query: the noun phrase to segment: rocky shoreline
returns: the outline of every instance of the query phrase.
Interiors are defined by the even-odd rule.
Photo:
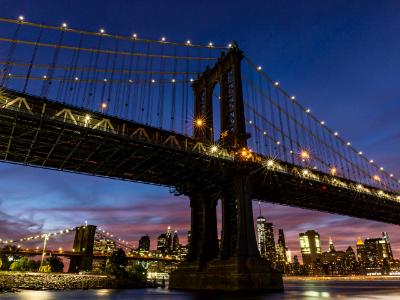
[[[14,292],[20,289],[39,290],[48,290],[46,289],[54,290],[77,289],[104,289],[141,288],[146,287],[142,284],[139,284],[127,279],[117,279],[109,276],[97,275],[85,275],[56,273],[43,273],[21,272],[0,272],[0,292]]]

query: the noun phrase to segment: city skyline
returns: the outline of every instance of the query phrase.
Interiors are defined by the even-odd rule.
[[[315,113],[325,119],[329,126],[336,129],[355,145],[388,169],[399,175],[398,149],[400,148],[399,121],[397,117],[400,108],[396,77],[399,64],[398,57],[400,46],[397,40],[398,21],[391,12],[396,10],[395,3],[384,8],[378,7],[371,1],[363,5],[349,4],[346,11],[342,11],[343,2],[324,4],[292,4],[289,12],[286,6],[274,5],[265,9],[253,9],[242,16],[239,4],[231,6],[231,16],[218,17],[217,10],[206,14],[215,21],[208,23],[206,28],[200,26],[205,10],[201,8],[182,15],[184,26],[163,14],[163,6],[153,12],[152,17],[167,25],[162,28],[140,17],[133,23],[129,12],[123,12],[120,18],[109,17],[116,14],[115,8],[110,8],[115,14],[101,12],[105,6],[97,7],[87,4],[79,7],[82,12],[79,16],[74,6],[66,3],[56,4],[44,0],[46,8],[55,11],[50,17],[28,1],[21,1],[18,5],[12,1],[3,1],[3,16],[13,18],[23,13],[27,19],[58,24],[65,21],[76,27],[97,29],[103,25],[111,32],[129,32],[133,30],[146,37],[160,37],[165,34],[168,38],[185,41],[188,37],[195,41],[226,43],[236,39],[251,57],[266,69],[296,96],[302,104],[310,106]],[[0,164],[0,170],[2,195],[0,199],[0,237],[20,235],[61,228],[86,221],[102,225],[136,243],[140,234],[154,235],[169,225],[184,231],[189,229],[190,212],[188,198],[171,196],[167,188],[163,188],[132,183],[5,164]],[[357,237],[378,236],[382,230],[390,233],[395,257],[400,256],[400,231],[397,226],[340,216],[262,203],[264,216],[278,228],[284,228],[288,247],[294,256],[299,247],[296,235],[309,229],[315,229],[323,236],[322,247],[328,243],[328,230],[335,227],[335,232],[331,234],[337,248],[344,249],[349,245],[355,245]],[[242,28],[222,29],[221,23],[232,23],[236,18],[255,22]],[[296,9],[311,10],[299,20]],[[257,204],[253,203],[255,219],[258,214]],[[353,20],[353,11],[358,11],[359,18]],[[261,22],[265,17],[272,23],[267,25]],[[203,32],[219,32],[211,37]],[[149,11],[147,4],[141,4],[143,10]],[[188,8],[181,1],[182,9]],[[368,45],[368,52],[363,46]],[[217,8],[223,5],[216,3]]]

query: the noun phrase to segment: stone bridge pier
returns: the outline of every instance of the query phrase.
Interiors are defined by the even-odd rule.
[[[240,173],[233,176],[232,184],[210,190],[195,187],[189,191],[191,211],[191,230],[192,234],[187,261],[183,263],[174,271],[170,275],[169,287],[177,289],[213,290],[282,290],[283,286],[281,273],[271,268],[268,262],[261,257],[258,250],[254,228],[254,224],[252,208],[252,188],[249,175]],[[221,199],[222,207],[222,232],[220,248],[218,244],[218,239],[216,207],[218,199]]]

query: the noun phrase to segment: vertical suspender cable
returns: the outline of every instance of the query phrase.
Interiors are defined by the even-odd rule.
[[[22,92],[25,94],[28,86],[29,80],[32,70],[33,65],[35,60],[38,49],[38,45],[40,42],[43,31],[43,28],[41,24],[40,27],[40,28],[36,43],[35,44],[31,59],[26,76]]]

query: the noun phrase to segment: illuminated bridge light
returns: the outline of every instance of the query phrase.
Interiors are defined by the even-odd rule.
[[[378,175],[374,175],[373,178],[374,180],[380,182],[381,179],[380,178]]]
[[[216,153],[218,150],[218,146],[216,145],[212,145],[210,148],[210,152],[212,153]]]
[[[357,187],[357,189],[362,189],[364,187],[360,184],[358,184]]]
[[[274,84],[275,86],[279,86],[279,82],[277,80]]]
[[[266,163],[267,167],[272,167],[274,165],[274,161],[271,159],[269,159],[269,161],[268,159]]]
[[[321,121],[321,123],[320,121],[321,125],[325,125],[325,121]]]
[[[310,155],[308,151],[304,150],[303,149],[300,153],[300,156],[303,161],[306,160],[308,160],[310,157]]]
[[[309,173],[310,172],[306,169],[305,168],[302,172],[303,175],[308,175]]]
[[[24,21],[25,19],[26,18],[22,15],[18,16],[18,18],[19,21]]]
[[[200,127],[204,125],[204,122],[202,118],[198,118],[197,120],[196,118],[195,125],[199,127]]]
[[[260,67],[259,65],[257,68],[258,71],[261,71],[262,69],[261,65]]]
[[[67,28],[68,26],[66,22],[63,22],[61,26],[63,28]]]
[[[334,136],[338,136],[340,134],[338,132],[334,132]]]
[[[349,142],[346,143],[347,146],[351,146],[351,143]]]
[[[337,172],[337,169],[334,167],[332,167],[330,171],[332,176],[335,176]]]

